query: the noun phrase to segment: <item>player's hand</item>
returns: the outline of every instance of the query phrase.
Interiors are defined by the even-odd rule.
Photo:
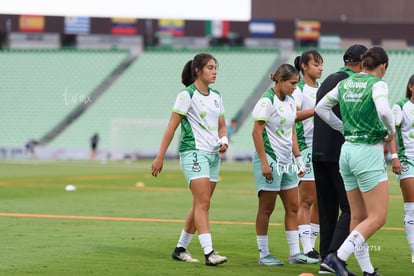
[[[222,153],[227,152],[225,151],[229,148],[228,147],[229,142],[227,136],[224,136],[218,139],[219,152]]]
[[[155,177],[157,177],[158,174],[161,173],[163,166],[163,160],[161,159],[156,158],[152,163],[151,169],[152,171],[152,175]]]
[[[396,174],[400,175],[402,170],[401,165],[401,164],[398,158],[393,158],[392,161],[392,171]]]
[[[219,149],[220,154],[221,153],[225,153],[226,152],[228,148],[228,144],[222,144]]]
[[[389,143],[394,137],[394,135],[392,134],[387,134],[383,139],[384,142]]]
[[[305,168],[306,168],[301,156],[297,156],[296,158],[295,156],[295,160],[298,171],[298,175],[299,177],[303,177],[305,174]]]
[[[273,176],[271,167],[268,165],[262,165],[262,174],[266,179],[267,182],[272,182],[273,180]]]

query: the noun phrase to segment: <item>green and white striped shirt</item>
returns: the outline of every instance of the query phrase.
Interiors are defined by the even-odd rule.
[[[398,128],[398,138],[399,150],[398,154],[400,158],[405,158],[414,159],[414,103],[407,98],[405,98],[394,104],[393,109],[392,108],[395,124]]]
[[[293,159],[292,152],[292,130],[296,115],[295,103],[292,97],[286,96],[284,100],[281,100],[277,97],[272,88],[271,88],[265,92],[256,104],[252,112],[253,121],[264,121],[266,124],[262,134],[264,142],[265,152],[275,160],[277,160],[282,164],[291,164]]]
[[[297,87],[292,95],[295,101],[298,110],[304,110],[311,109],[315,107],[316,99],[316,94],[319,86],[319,82],[316,88],[307,84],[302,80],[297,84]],[[296,130],[298,141],[300,151],[312,146],[313,135],[314,123],[314,118],[313,116],[302,121],[296,122]]]
[[[219,92],[213,89],[209,88],[209,92],[207,95],[199,92],[194,84],[192,84],[178,94],[172,111],[184,116],[181,122],[181,139],[179,148],[179,152],[182,152],[190,150],[198,150],[210,153],[218,152],[218,142],[219,138],[218,134],[219,122],[219,117],[224,115],[224,110],[222,98]]]

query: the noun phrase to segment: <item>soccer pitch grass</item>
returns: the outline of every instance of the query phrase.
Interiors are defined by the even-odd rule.
[[[160,176],[155,178],[150,175],[150,161],[127,162],[58,161],[54,162],[27,160],[23,161],[0,161],[0,275],[198,275],[295,275],[309,271],[317,276],[319,265],[295,265],[287,263],[288,248],[283,225],[283,213],[281,201],[277,198],[277,207],[271,219],[269,239],[271,253],[285,262],[283,267],[271,267],[259,266],[254,223],[256,214],[257,200],[250,163],[223,163],[220,180],[212,200],[210,214],[212,238],[215,250],[228,257],[228,263],[215,267],[205,266],[203,254],[196,235],[189,248],[194,257],[200,259],[201,263],[197,264],[177,262],[170,258],[183,225],[183,221],[191,204],[191,194],[187,187],[177,161],[167,161]],[[389,211],[386,225],[369,240],[371,260],[382,275],[407,275],[412,272],[413,266],[403,227],[403,204],[401,194],[394,175],[389,171],[390,184]],[[349,270],[362,275],[353,255],[348,261]],[[67,184],[76,185],[77,191],[64,191]]]

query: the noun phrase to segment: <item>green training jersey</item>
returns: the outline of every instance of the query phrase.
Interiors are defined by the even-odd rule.
[[[388,88],[385,82],[370,74],[360,73],[352,76],[340,82],[338,86],[338,97],[344,130],[344,137],[347,142],[357,143],[376,144],[382,141],[388,132],[379,118],[374,101],[374,97],[388,97]],[[374,85],[378,85],[380,92],[373,95]]]

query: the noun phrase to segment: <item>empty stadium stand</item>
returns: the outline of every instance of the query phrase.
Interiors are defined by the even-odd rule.
[[[0,147],[22,147],[28,139],[38,139],[47,132],[67,114],[79,104],[87,104],[89,93],[104,80],[111,71],[128,55],[128,51],[95,50],[5,50],[0,53],[0,73],[2,77],[2,83],[0,90],[2,102],[0,126]]]
[[[144,52],[109,89],[98,101],[85,112],[81,118],[68,127],[64,133],[51,142],[50,146],[57,147],[68,147],[81,148],[86,146],[89,135],[93,132],[99,132],[102,138],[100,146],[104,149],[109,149],[113,154],[129,152],[133,152],[140,157],[153,156],[158,149],[162,134],[170,116],[173,103],[178,92],[184,88],[181,82],[181,72],[184,64],[200,51],[176,50],[154,50]],[[216,83],[211,85],[222,93],[225,105],[227,122],[234,117],[260,81],[263,75],[267,75],[271,72],[270,68],[277,58],[278,52],[274,50],[213,50],[208,50],[217,58],[219,65],[219,71]],[[176,138],[170,148],[170,154],[176,154]]]
[[[115,80],[112,73],[130,56],[130,51],[118,50],[5,50],[0,52],[0,70],[3,80],[0,90],[2,102],[0,126],[0,156],[6,156],[4,149],[22,149],[29,139],[40,139],[61,123],[79,106],[89,104],[77,119],[63,128],[61,132],[43,148],[49,155],[58,158],[88,158],[89,138],[94,132],[98,132],[101,138],[99,149],[107,156],[110,152],[113,157],[123,158],[127,154],[137,158],[153,157],[158,148],[162,134],[169,118],[176,95],[183,87],[180,81],[182,69],[185,63],[202,50],[174,49],[152,49],[141,53],[137,59]],[[235,118],[240,119],[237,131],[232,138],[231,153],[235,159],[249,159],[254,149],[251,134],[253,124],[250,113],[258,96],[272,84],[268,77],[275,69],[279,63],[286,62],[293,63],[293,59],[300,54],[302,50],[286,53],[276,49],[256,49],[212,48],[204,51],[210,52],[218,59],[219,67],[217,82],[212,86],[222,93],[225,105],[227,122]],[[389,50],[390,64],[384,79],[389,83],[391,105],[404,96],[407,80],[414,72],[411,67],[414,62],[414,50],[413,49]],[[321,53],[324,58],[324,72],[320,81],[343,65],[342,59],[343,51],[322,49]],[[91,93],[108,80],[112,80],[99,98],[92,98]],[[168,156],[175,157],[177,152],[178,132],[170,148]]]

